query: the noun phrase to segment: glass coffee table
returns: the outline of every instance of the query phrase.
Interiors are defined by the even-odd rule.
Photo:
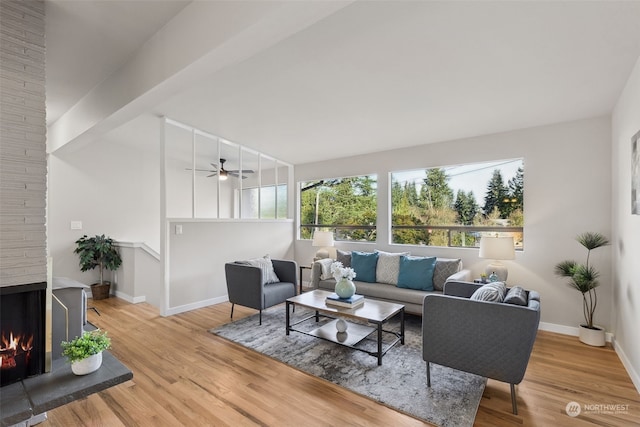
[[[378,365],[382,365],[382,358],[387,351],[399,342],[404,345],[405,332],[404,317],[404,305],[365,298],[364,304],[356,308],[345,308],[325,304],[326,297],[332,293],[320,290],[309,292],[292,297],[286,300],[286,336],[292,331],[312,336],[336,343],[377,357]],[[312,309],[315,313],[291,323],[292,318],[290,312],[296,305]],[[377,351],[372,351],[357,347],[355,345],[377,332]],[[333,320],[309,331],[295,328],[296,325],[313,320],[318,323],[321,317],[333,319]],[[400,332],[383,329],[384,325],[395,316],[399,316],[400,324]],[[335,324],[341,319],[347,322],[347,330],[339,333]],[[383,345],[383,333],[392,334],[394,338],[387,344]]]

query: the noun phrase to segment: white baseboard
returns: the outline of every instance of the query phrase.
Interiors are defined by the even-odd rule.
[[[166,312],[162,315],[166,317],[172,315],[212,305],[222,303],[228,301],[228,297],[226,294],[225,296],[213,298],[193,303],[180,306],[167,308]]]
[[[640,376],[636,370],[634,369],[633,365],[625,353],[621,346],[618,345],[614,336],[614,339],[612,343],[614,348],[631,379],[638,392],[640,393]]]
[[[573,327],[562,325],[545,322],[540,322],[539,326],[539,330],[541,330],[573,336],[579,336],[579,331],[578,327]],[[606,332],[605,334],[605,338],[607,342],[611,342],[614,338],[612,333]]]
[[[146,301],[146,297],[144,296],[133,297],[125,293],[116,290],[115,292],[115,296],[124,300],[130,303],[137,304],[137,303],[141,303]]]

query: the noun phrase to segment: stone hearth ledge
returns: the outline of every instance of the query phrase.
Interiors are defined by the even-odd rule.
[[[133,373],[123,364],[107,351],[103,351],[103,365],[96,371],[88,375],[78,376],[71,371],[71,365],[64,359],[54,360],[51,372],[37,376],[0,388],[0,425],[4,427],[19,423],[39,414],[127,381],[133,378]]]

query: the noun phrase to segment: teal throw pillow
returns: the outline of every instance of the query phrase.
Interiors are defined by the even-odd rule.
[[[436,257],[420,257],[404,255],[400,257],[400,266],[397,286],[401,288],[405,288],[428,291],[433,291],[433,275],[436,261]]]
[[[378,253],[369,253],[367,252],[351,251],[351,266],[354,270],[356,274],[355,280],[365,282],[369,282],[373,283],[376,282],[376,269],[378,257]]]

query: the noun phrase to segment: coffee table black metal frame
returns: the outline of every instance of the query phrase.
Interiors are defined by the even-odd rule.
[[[290,298],[286,300],[286,336],[292,331],[320,338],[349,348],[367,353],[377,358],[378,365],[382,365],[382,357],[398,342],[404,345],[405,334],[404,315],[404,305],[366,299],[364,305],[356,308],[345,308],[325,304],[325,299],[329,292],[316,290]],[[315,313],[291,323],[290,307],[295,309],[295,305],[313,309]],[[313,319],[317,323],[321,317],[329,318],[334,320],[307,332],[293,327]],[[347,321],[348,327],[346,334],[342,335],[338,333],[335,324],[339,318],[353,319],[365,321],[375,326],[370,326]],[[355,346],[360,342],[374,333],[377,335],[377,351],[371,351]],[[400,332],[384,329],[384,324],[396,316],[400,316]],[[383,332],[396,336],[388,345],[383,346]]]

